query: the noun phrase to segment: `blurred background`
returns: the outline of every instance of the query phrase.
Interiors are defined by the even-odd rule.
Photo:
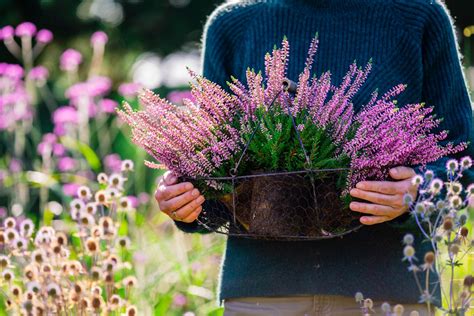
[[[187,236],[177,231],[165,217],[158,214],[153,194],[159,172],[144,168],[143,162],[147,155],[130,142],[128,129],[115,119],[114,109],[120,102],[127,101],[137,107],[136,92],[141,87],[153,89],[178,104],[183,97],[188,97],[186,87],[189,79],[185,65],[197,71],[200,67],[200,40],[205,19],[222,0],[82,0],[0,0],[0,27],[8,25],[16,26],[24,21],[30,21],[40,29],[50,29],[55,37],[32,53],[32,64],[25,66],[25,71],[40,64],[47,70],[47,74],[39,70],[36,78],[25,78],[25,87],[33,96],[28,105],[34,109],[23,113],[4,113],[0,115],[0,216],[13,213],[17,216],[31,215],[41,221],[42,211],[50,206],[49,201],[68,203],[74,195],[78,185],[85,183],[101,170],[112,174],[123,159],[130,159],[135,162],[135,174],[126,188],[136,204],[138,229],[131,231],[135,245],[135,270],[139,280],[140,294],[137,299],[144,315],[219,315],[222,311],[216,307],[216,286],[218,267],[225,240],[218,236]],[[455,20],[461,52],[470,89],[474,92],[474,0],[447,0],[446,4]],[[86,104],[86,115],[76,112],[70,105],[78,100],[70,88],[79,83],[99,85],[91,79],[93,74],[102,76],[103,91],[90,91],[91,87],[78,86],[93,97],[94,104]],[[0,63],[19,64],[14,46],[0,45]],[[91,35],[102,30],[107,36],[106,45],[100,43],[100,36],[91,42]],[[43,144],[58,144],[58,153],[45,152]],[[78,52],[65,57],[64,51],[71,48]],[[44,137],[54,132],[61,140]],[[67,68],[67,57],[72,58],[72,68]],[[35,112],[35,120],[27,114]]]

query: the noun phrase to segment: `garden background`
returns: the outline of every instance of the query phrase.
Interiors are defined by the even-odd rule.
[[[86,81],[90,72],[111,78],[110,86],[101,93],[101,98],[119,103],[126,100],[136,105],[135,94],[137,87],[150,88],[178,103],[186,94],[188,78],[185,66],[200,70],[200,40],[205,19],[221,1],[187,0],[130,0],[126,1],[100,0],[66,1],[62,0],[0,0],[1,27],[8,25],[16,26],[24,21],[30,21],[40,29],[50,29],[55,37],[35,59],[34,65],[44,65],[50,74],[40,79],[30,111],[36,113],[31,126],[13,129],[2,126],[19,124],[13,116],[0,115],[0,154],[0,216],[25,215],[55,221],[55,205],[47,202],[69,203],[77,185],[84,184],[99,171],[114,172],[125,158],[135,162],[135,172],[130,175],[126,188],[137,210],[134,225],[125,228],[133,239],[135,273],[138,279],[137,303],[143,314],[166,315],[217,315],[221,312],[216,306],[216,285],[218,269],[224,243],[224,237],[209,235],[190,236],[177,231],[167,217],[159,214],[153,195],[159,173],[144,166],[145,153],[130,142],[128,129],[119,122],[105,102],[87,121],[87,125],[79,125],[73,137],[66,133],[60,141],[68,153],[65,157],[45,157],[37,145],[46,141],[43,135],[64,127],[60,118],[54,119],[54,114],[60,106],[66,108],[71,99],[64,94],[74,81]],[[474,92],[474,2],[470,0],[448,0],[447,5],[456,21],[463,60],[470,87]],[[60,70],[62,52],[71,47],[83,55],[77,73]],[[98,30],[105,32],[108,38],[103,56],[98,59],[97,47],[91,44],[91,35]],[[0,45],[0,62],[20,64],[5,46]],[[471,255],[465,269],[473,264]]]

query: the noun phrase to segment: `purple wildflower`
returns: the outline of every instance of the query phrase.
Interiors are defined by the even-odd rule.
[[[96,46],[99,45],[101,46],[106,44],[108,40],[108,37],[106,33],[101,31],[96,31],[98,32],[93,33],[91,37],[91,42],[92,46]]]
[[[82,55],[77,50],[71,49],[66,49],[62,54],[60,58],[60,68],[65,71],[76,71],[78,67],[82,61]]]
[[[15,32],[16,36],[21,37],[32,37],[35,35],[36,31],[37,30],[35,25],[33,23],[29,22],[23,22],[16,27]]]
[[[53,34],[50,30],[46,29],[40,29],[36,35],[36,38],[37,42],[44,44],[46,44],[50,43],[53,39]]]

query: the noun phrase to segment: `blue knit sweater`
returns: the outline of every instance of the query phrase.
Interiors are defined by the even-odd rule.
[[[231,75],[245,81],[245,71],[249,67],[264,71],[264,56],[287,35],[290,45],[289,78],[296,81],[303,68],[311,38],[318,32],[320,41],[315,70],[317,74],[331,69],[335,82],[339,82],[355,58],[361,65],[373,58],[373,70],[362,90],[353,100],[356,110],[369,99],[371,93],[378,88],[381,93],[400,83],[408,84],[407,91],[398,98],[399,104],[424,102],[433,106],[437,115],[444,118],[441,128],[450,130],[449,140],[455,142],[466,141],[470,131],[471,106],[461,68],[451,20],[444,6],[433,0],[253,0],[223,4],[210,16],[204,33],[203,74],[209,79],[224,86]],[[416,303],[420,296],[412,276],[407,269],[407,264],[403,260],[401,240],[406,232],[415,229],[408,225],[396,225],[392,222],[363,228],[343,238],[319,241],[286,242],[253,240],[229,237],[223,262],[220,284],[220,299],[237,297],[314,295],[319,294],[353,296],[358,290],[375,300],[387,300],[394,303]],[[177,223],[178,227],[187,232],[206,232],[195,223]],[[422,259],[427,244],[420,246],[421,237],[417,237],[417,257]]]

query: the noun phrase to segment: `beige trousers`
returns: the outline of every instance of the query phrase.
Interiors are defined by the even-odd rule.
[[[322,315],[335,316],[352,316],[363,315],[362,311],[353,298],[338,296],[330,296],[317,295],[313,296],[277,297],[255,297],[231,299],[225,300],[224,305],[224,316],[318,316]],[[404,305],[404,315],[410,315],[410,312],[416,310],[422,316],[428,316],[426,305],[418,304],[412,305]],[[383,302],[374,302],[374,311],[369,315],[384,315],[381,310],[380,307]],[[392,308],[397,303],[393,302]]]

